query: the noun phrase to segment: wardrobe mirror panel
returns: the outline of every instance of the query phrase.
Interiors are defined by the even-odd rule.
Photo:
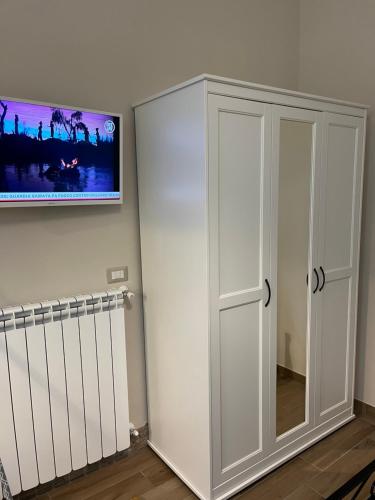
[[[277,384],[276,431],[279,436],[303,423],[306,417],[306,365],[308,306],[308,292],[307,281],[309,254],[310,184],[311,186],[313,127],[311,123],[282,119],[280,123],[278,234],[277,319]]]

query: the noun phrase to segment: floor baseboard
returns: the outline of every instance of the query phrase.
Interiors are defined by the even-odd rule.
[[[370,417],[374,419],[375,419],[375,407],[372,406],[357,399],[354,399],[354,412],[357,416],[366,417]]]
[[[305,383],[306,377],[290,369],[280,365],[277,365],[277,373],[278,377],[283,378],[290,378],[298,381],[302,383]]]

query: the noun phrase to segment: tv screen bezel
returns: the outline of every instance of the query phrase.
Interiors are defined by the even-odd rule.
[[[60,200],[32,201],[31,200],[19,201],[0,201],[0,208],[18,207],[36,207],[59,206],[100,205],[119,205],[123,204],[123,172],[124,168],[123,161],[124,123],[123,114],[113,112],[68,105],[40,101],[28,99],[0,96],[0,100],[17,102],[44,106],[54,108],[61,108],[76,111],[88,112],[116,117],[119,119],[119,124],[120,128],[119,135],[119,192],[120,196],[119,199],[109,200]]]

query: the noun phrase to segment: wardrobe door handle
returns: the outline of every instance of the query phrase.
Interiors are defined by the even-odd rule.
[[[322,274],[323,278],[323,282],[321,286],[319,287],[319,291],[322,291],[324,287],[326,282],[326,278],[324,270],[322,267],[323,266],[320,266],[320,270]]]
[[[314,290],[313,289],[313,294],[315,294],[319,287],[319,275],[315,267],[313,270],[315,275],[317,279],[317,284]]]
[[[271,298],[271,290],[270,285],[268,279],[265,279],[265,282],[267,286],[268,292],[268,298],[265,304],[265,308],[266,307],[269,305]]]

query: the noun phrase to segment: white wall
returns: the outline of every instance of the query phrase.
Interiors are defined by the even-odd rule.
[[[121,112],[125,114],[125,204],[121,207],[18,208],[0,210],[0,306],[106,289],[105,271],[108,266],[129,265],[129,286],[139,294],[128,316],[127,342],[128,346],[130,414],[135,425],[143,425],[147,418],[142,321],[140,257],[132,102],[200,73],[205,72],[289,88],[296,88],[298,63],[298,0],[25,0],[1,0],[0,8],[0,95],[26,98]]]
[[[306,375],[307,307],[307,293],[306,276],[308,271],[309,243],[310,182],[311,178],[311,162],[312,124],[282,120],[280,126],[279,202],[278,225],[278,277],[277,292],[278,308],[277,329],[278,347],[277,363],[302,375]]]
[[[375,406],[375,233],[375,171],[373,167],[375,160],[375,138],[374,119],[375,97],[375,61],[374,57],[375,39],[375,2],[371,0],[300,0],[300,48],[299,71],[299,90],[370,104],[371,108],[369,113],[364,188],[364,196],[360,274],[356,395],[362,401]]]

